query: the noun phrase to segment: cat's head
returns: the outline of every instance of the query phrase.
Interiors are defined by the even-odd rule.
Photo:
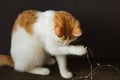
[[[55,33],[58,38],[58,41],[62,44],[66,45],[78,38],[78,37],[82,35],[82,31],[80,26],[80,22],[79,24],[78,20],[75,19],[70,13],[63,11],[57,11],[54,18],[55,25],[54,29]]]

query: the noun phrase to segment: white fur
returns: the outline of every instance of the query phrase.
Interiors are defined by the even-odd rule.
[[[33,30],[34,34],[33,35],[29,35],[24,29],[19,26],[19,24],[15,27],[17,27],[16,32],[12,35],[11,46],[11,54],[15,64],[15,69],[19,71],[33,73],[33,74],[48,75],[50,72],[51,71],[47,68],[41,67],[44,65],[42,64],[47,64],[47,62],[45,63],[46,58],[46,54],[49,53],[51,55],[55,56],[58,64],[59,66],[60,72],[62,77],[66,78],[70,78],[72,77],[72,73],[67,70],[66,59],[65,55],[69,54],[76,55],[84,55],[86,52],[86,48],[85,48],[82,46],[73,46],[67,45],[71,42],[68,40],[61,42],[59,38],[55,35],[54,31],[54,27],[55,23],[54,24],[53,20],[55,13],[55,11],[46,11],[44,12],[37,12],[37,14],[36,14],[38,18],[36,23],[33,24]],[[49,58],[48,63],[49,64],[54,64],[55,62],[56,61],[52,58]]]

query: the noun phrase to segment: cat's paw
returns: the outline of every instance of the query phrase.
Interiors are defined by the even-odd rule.
[[[50,74],[50,70],[48,68],[38,67],[37,68],[33,68],[27,71],[29,73],[42,75],[49,75]]]
[[[45,68],[40,71],[41,75],[49,75],[50,74],[50,70],[47,68]]]
[[[83,46],[77,46],[76,49],[76,55],[85,55],[87,52],[87,48]]]
[[[68,79],[72,78],[73,76],[72,72],[66,71],[68,72],[63,72],[61,75],[63,78]]]
[[[84,55],[87,53],[87,48],[83,46],[75,46],[73,50],[73,54],[76,55],[81,55],[79,56]]]
[[[52,57],[50,64],[52,65],[56,63],[56,60],[53,58]]]
[[[54,65],[56,62],[57,61],[53,58],[51,58],[51,60],[50,58],[48,62],[47,60],[47,64],[50,65]]]

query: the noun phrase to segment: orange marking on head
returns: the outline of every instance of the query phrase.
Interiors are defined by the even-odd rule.
[[[71,39],[77,37],[78,37],[78,35],[82,34],[82,29],[81,31],[80,25],[78,21],[78,20],[75,19],[70,13],[63,11],[56,11],[56,13],[54,19],[55,25],[54,29],[56,34],[58,37],[63,39],[64,40],[68,37]]]

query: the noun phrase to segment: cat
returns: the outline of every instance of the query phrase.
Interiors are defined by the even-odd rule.
[[[68,44],[75,40],[80,36],[82,35],[82,29],[81,29],[79,21],[76,19],[69,13],[65,11],[60,11],[48,10],[43,12],[35,10],[26,10],[21,13],[20,13],[15,21],[14,25],[12,29],[11,42],[11,47],[10,52],[11,50],[11,56],[0,55],[0,65],[8,65],[14,67],[15,70],[22,72],[26,72],[34,74],[44,75],[48,75],[50,74],[50,70],[47,68],[42,66],[47,64],[50,65],[54,64],[57,62],[58,64],[61,76],[66,79],[74,77],[73,76],[73,74],[67,68],[66,55],[79,55],[77,56],[85,55],[87,52],[86,48],[84,46],[80,45],[74,46],[76,45],[70,45]],[[52,57],[54,56],[55,58]]]

